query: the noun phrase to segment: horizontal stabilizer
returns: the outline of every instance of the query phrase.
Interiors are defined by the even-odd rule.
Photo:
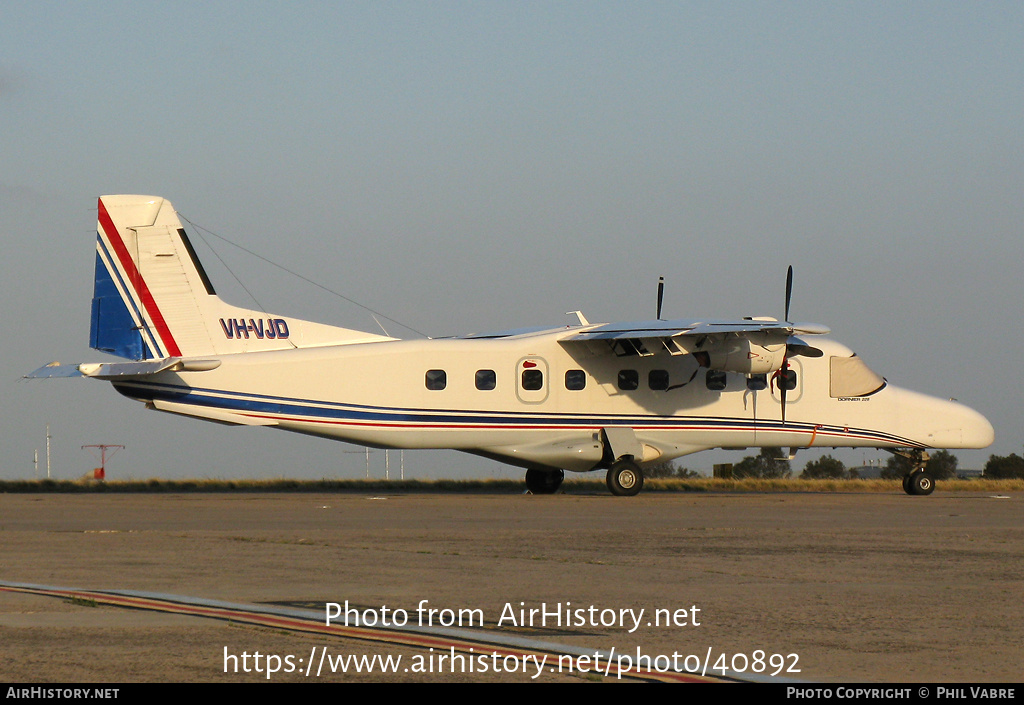
[[[83,376],[99,379],[111,380],[127,377],[151,375],[166,371],[205,371],[215,369],[221,365],[220,360],[183,360],[179,358],[166,358],[168,359],[120,363],[85,363],[69,365],[54,363],[40,368],[25,376],[29,379],[56,378],[65,378]]]
[[[53,362],[38,369],[24,376],[25,379],[41,379],[78,377],[83,376],[80,370],[78,364],[62,365],[58,362]]]

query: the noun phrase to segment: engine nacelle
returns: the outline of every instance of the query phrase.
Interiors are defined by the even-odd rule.
[[[744,337],[717,341],[710,341],[695,353],[711,369],[750,375],[769,374],[781,368],[786,356],[786,342],[759,344]]]

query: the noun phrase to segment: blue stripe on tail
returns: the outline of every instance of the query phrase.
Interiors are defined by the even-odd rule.
[[[133,360],[150,359],[152,356],[139,331],[106,266],[98,251],[96,257],[94,293],[92,304],[90,346],[95,349]]]

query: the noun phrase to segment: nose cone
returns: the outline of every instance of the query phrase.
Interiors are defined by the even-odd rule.
[[[957,405],[964,418],[961,425],[962,443],[961,448],[986,448],[994,442],[994,428],[986,417],[974,410],[962,405]]]
[[[973,409],[962,408],[971,414],[970,425],[964,427],[964,438],[965,448],[988,448],[995,440],[995,430],[986,418]]]
[[[902,415],[905,421],[909,421],[914,430],[911,437],[923,444],[935,448],[986,448],[994,442],[994,430],[990,422],[980,413],[962,404],[910,392],[901,405]]]

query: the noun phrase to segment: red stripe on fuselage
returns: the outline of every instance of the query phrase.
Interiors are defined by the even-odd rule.
[[[134,262],[126,246],[106,209],[102,199],[98,199],[98,220],[124,270],[137,293],[145,310],[163,343],[167,355],[176,357],[182,355],[159,308],[146,283]]]

